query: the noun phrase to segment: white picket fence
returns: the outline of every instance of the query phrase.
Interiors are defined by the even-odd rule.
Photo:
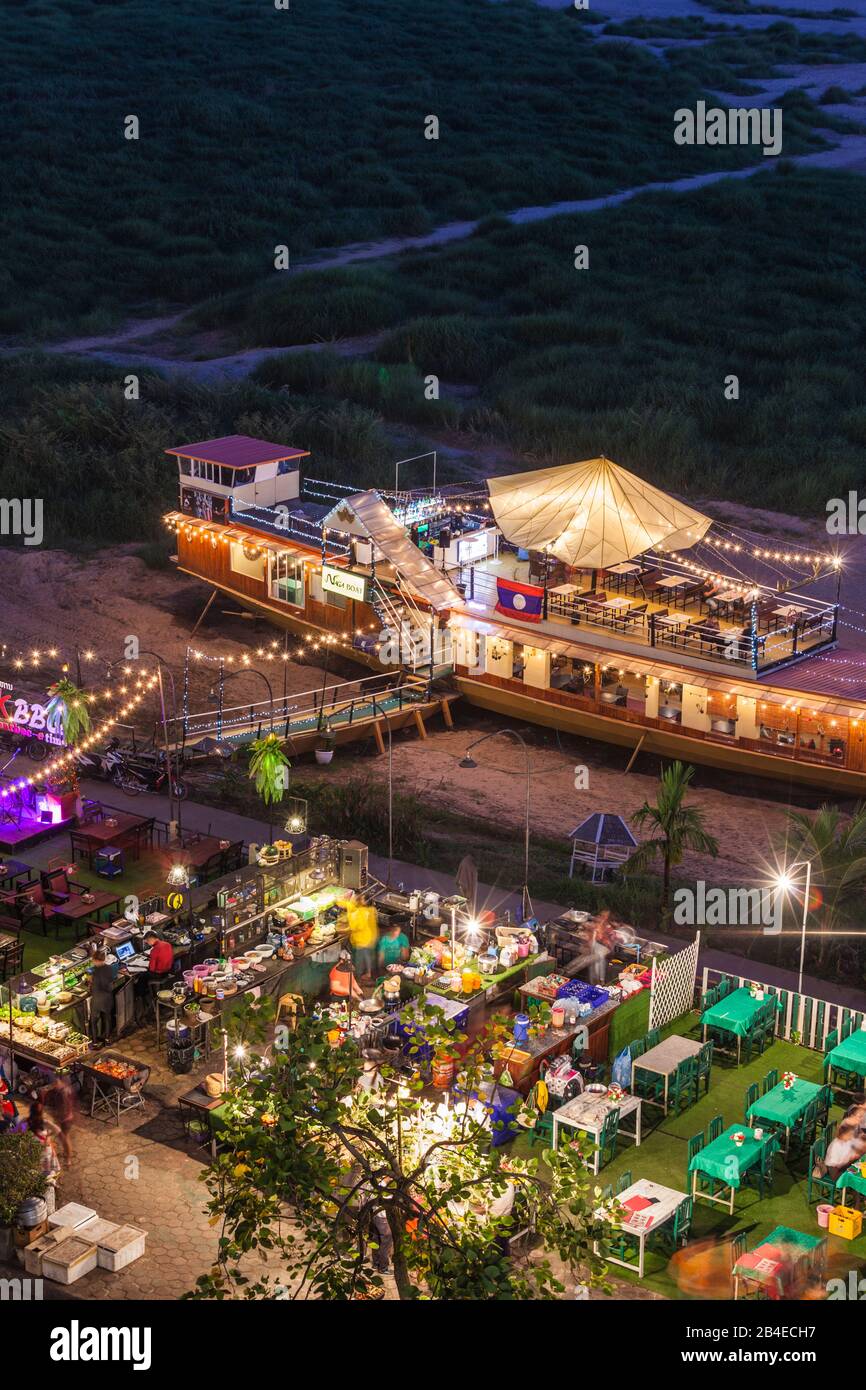
[[[793,991],[788,991],[761,981],[759,976],[754,973],[738,976],[732,973],[704,967],[702,971],[699,990],[696,994],[696,1002],[699,1006],[701,997],[724,978],[732,980],[736,988],[745,987],[754,982],[760,982],[766,994],[776,996],[783,1006],[776,1016],[776,1036],[784,1040],[790,1040],[793,1033],[798,1033],[801,1045],[823,1052],[828,1034],[853,1020],[853,1029],[859,1029],[866,1016],[866,1012]]]

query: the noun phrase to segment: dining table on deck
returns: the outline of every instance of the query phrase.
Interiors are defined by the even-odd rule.
[[[686,1038],[674,1033],[635,1059],[632,1066],[633,1084],[635,1072],[644,1071],[664,1077],[664,1112],[667,1113],[670,1077],[675,1073],[680,1063],[699,1054],[702,1044],[698,1041]]]
[[[94,856],[101,848],[112,847],[129,850],[132,858],[139,859],[143,847],[152,847],[155,818],[138,816],[128,812],[116,812],[103,820],[76,827],[70,831],[71,854],[73,861],[77,853],[86,860],[92,869]]]
[[[626,1093],[617,1099],[585,1092],[567,1101],[553,1112],[553,1150],[558,1152],[561,1128],[568,1127],[588,1133],[593,1137],[595,1144],[590,1170],[597,1175],[601,1166],[601,1154],[598,1145],[605,1121],[612,1111],[619,1110],[621,1120],[628,1115],[634,1115],[633,1129],[629,1132],[620,1128],[618,1133],[634,1139],[635,1146],[641,1146],[641,1098]]]
[[[682,1203],[688,1199],[686,1193],[643,1178],[633,1183],[617,1196],[616,1200],[619,1207],[623,1209],[623,1217],[615,1223],[615,1227],[634,1239],[638,1247],[638,1260],[637,1264],[623,1257],[616,1256],[606,1251],[604,1257],[606,1263],[616,1264],[628,1269],[636,1270],[640,1279],[644,1276],[646,1240],[672,1219]],[[599,1252],[599,1243],[595,1242],[595,1252]]]
[[[765,1122],[783,1131],[785,1135],[785,1153],[789,1148],[791,1131],[811,1102],[819,1097],[822,1089],[820,1085],[798,1077],[788,1086],[782,1081],[768,1091],[750,1106],[747,1113],[748,1119],[754,1123]]]
[[[770,1003],[774,1004],[777,1010],[781,1010],[781,1004],[776,996],[766,994],[762,997],[754,997],[749,989],[741,987],[724,996],[702,1014],[701,1019],[704,1040],[710,1027],[722,1032],[726,1032],[737,1038],[737,1060],[739,1065],[741,1057],[742,1039],[751,1032],[761,1011]]]
[[[0,890],[4,889],[18,891],[35,880],[36,871],[33,867],[22,861],[9,857],[0,859]]]
[[[866,1029],[861,1028],[853,1031],[824,1057],[825,1073],[834,1069],[866,1077]]]
[[[744,1124],[734,1124],[709,1144],[704,1146],[692,1159],[689,1165],[692,1197],[726,1207],[733,1215],[736,1195],[749,1171],[762,1163],[767,1147],[775,1154],[780,1146],[778,1136],[772,1131],[759,1129],[759,1133]],[[699,1174],[730,1189],[730,1199],[718,1196],[713,1192],[698,1191]],[[740,1134],[744,1137],[741,1143],[736,1142],[734,1136]]]
[[[733,1268],[734,1300],[738,1299],[741,1281],[754,1284],[765,1290],[769,1298],[775,1300],[797,1295],[800,1285],[806,1281],[816,1265],[823,1266],[826,1249],[826,1238],[807,1234],[780,1224],[755,1247],[738,1258]]]

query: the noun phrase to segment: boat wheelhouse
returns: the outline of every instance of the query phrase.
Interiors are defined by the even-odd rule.
[[[471,484],[423,490],[355,492],[336,483],[300,477],[301,450],[235,436],[169,450],[180,460],[181,510],[166,518],[177,534],[179,567],[301,636],[337,635],[360,663],[377,670],[403,668],[428,677],[449,677],[469,702],[506,715],[645,751],[861,794],[866,790],[866,668],[837,646],[840,561],[833,553],[769,546],[745,532],[722,526],[604,458]]]

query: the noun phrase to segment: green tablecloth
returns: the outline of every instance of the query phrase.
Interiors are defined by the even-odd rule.
[[[817,1249],[823,1245],[824,1238],[806,1234],[780,1224],[757,1247],[741,1256],[733,1268],[734,1276],[758,1282],[768,1289],[772,1297],[782,1297],[796,1277],[798,1267],[811,1262]]]
[[[743,987],[732,992],[703,1013],[701,1023],[706,1026],[711,1026],[744,1037],[749,1033],[759,1012],[770,1004],[774,1004],[777,1009],[782,1008],[776,996],[765,995],[763,1000],[754,999],[749,990]]]
[[[824,1062],[825,1069],[831,1066],[847,1071],[854,1072],[862,1076],[866,1076],[866,1030],[858,1029],[851,1033],[847,1039],[841,1043],[828,1054]]]
[[[751,1129],[745,1125],[732,1125],[719,1137],[700,1151],[689,1163],[689,1172],[696,1171],[714,1178],[733,1188],[739,1188],[744,1174],[761,1161],[763,1151],[769,1144],[774,1152],[780,1147],[777,1135],[765,1131],[761,1140],[756,1140]],[[734,1145],[733,1134],[742,1132],[745,1137],[742,1146]]]
[[[748,1114],[749,1119],[756,1122],[766,1121],[778,1124],[788,1130],[792,1127],[811,1101],[817,1097],[822,1089],[820,1085],[797,1078],[794,1082],[790,1090],[786,1090],[782,1081],[749,1107]]]
[[[842,1192],[846,1187],[866,1195],[866,1177],[861,1171],[861,1161],[859,1160],[839,1176],[835,1184],[836,1190]]]

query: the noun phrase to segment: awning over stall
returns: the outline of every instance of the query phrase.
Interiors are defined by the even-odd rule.
[[[604,568],[629,560],[652,548],[685,549],[697,543],[711,527],[711,520],[603,457],[489,480],[489,492],[495,521],[508,541],[525,549],[546,550],[573,567]]]

